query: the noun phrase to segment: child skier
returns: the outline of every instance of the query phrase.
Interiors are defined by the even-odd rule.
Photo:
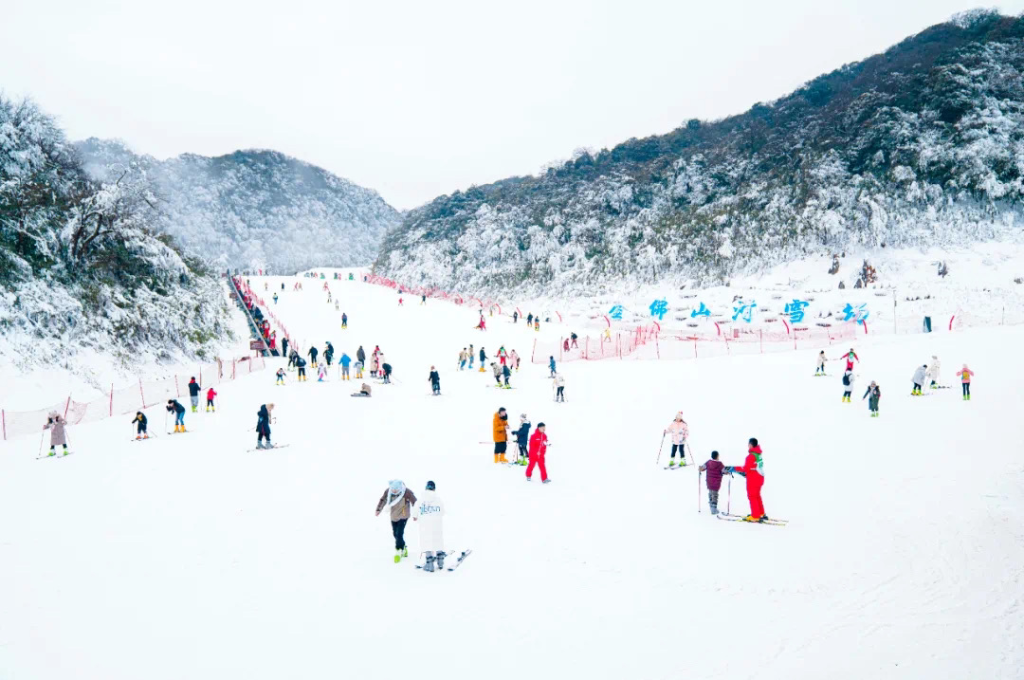
[[[139,410],[131,422],[137,429],[135,440],[148,439],[148,433],[147,429],[148,425],[148,418]]]
[[[170,413],[174,413],[175,417],[175,433],[184,433],[185,431],[184,419],[185,413],[185,408],[176,399],[169,399],[167,403],[166,410]]]
[[[261,405],[258,414],[258,418],[256,430],[258,434],[257,449],[268,449],[273,448],[271,441],[271,431],[270,427],[271,421],[271,414],[274,407],[274,403]],[[265,439],[267,444],[262,443]]]
[[[554,378],[556,374],[556,363],[553,355],[549,356],[549,360],[550,378]]]
[[[970,389],[971,385],[971,379],[975,373],[969,369],[967,364],[963,364],[963,368],[955,374],[961,378],[962,386],[963,400],[967,401],[971,399]]]
[[[940,377],[941,365],[939,360],[936,355],[932,355],[932,362],[928,367],[926,378],[930,383],[930,389],[939,389],[938,381]]]
[[[529,462],[525,473],[527,481],[531,481],[534,467],[537,466],[540,470],[542,483],[546,484],[552,481],[548,478],[545,459],[547,447],[550,445],[546,436],[546,428],[545,423],[541,422],[530,439],[529,450]]]
[[[842,380],[844,392],[841,400],[845,403],[850,403],[855,377],[852,370],[847,370],[844,374]]]
[[[420,500],[417,513],[413,517],[413,522],[418,522],[420,531],[420,548],[425,555],[424,571],[431,572],[435,571],[435,561],[437,570],[442,571],[444,567],[444,546],[442,520],[445,513],[443,502],[436,492],[436,484],[432,481],[427,481],[426,489]]]
[[[565,380],[563,375],[559,373],[554,374],[553,385],[555,389],[555,402],[564,402],[564,392]]]
[[[743,521],[754,522],[762,522],[768,519],[765,513],[761,496],[761,491],[764,481],[762,451],[756,438],[751,438],[748,442],[748,454],[742,467],[730,467],[729,470],[738,472],[746,477],[747,494],[750,505],[750,514],[745,517]]]
[[[364,363],[361,361],[357,361],[354,366],[355,366],[356,375],[356,379],[361,380],[363,379],[363,373]]]
[[[208,389],[206,397],[206,412],[215,412],[215,405],[214,401],[218,393],[212,387]]]
[[[514,462],[522,466],[527,465],[528,459],[528,449],[531,424],[525,413],[520,416],[520,426],[515,432],[518,450],[516,458]]]
[[[504,346],[500,346],[499,351],[498,349],[497,357],[501,366],[505,366],[508,358],[508,356]]]
[[[817,359],[817,363],[815,372],[815,376],[825,376],[825,366],[827,359],[823,349],[819,354]]]
[[[341,321],[341,325],[342,329],[347,329],[348,318],[346,313],[342,313]]]
[[[501,369],[496,362],[491,362],[490,366],[491,366],[492,373],[496,381],[497,387],[501,388]]]
[[[377,504],[375,515],[379,516],[382,510],[387,506],[389,510],[395,544],[395,550],[394,563],[399,563],[402,557],[408,557],[408,550],[404,538],[406,524],[411,514],[411,510],[417,501],[415,496],[404,484],[401,480],[392,480]]]
[[[502,376],[504,380],[504,389],[512,389],[509,382],[511,374],[511,370],[508,365],[502,365],[501,368]]]
[[[676,414],[674,419],[666,429],[663,434],[671,433],[672,437],[672,446],[669,463],[669,467],[673,467],[676,465],[675,460],[677,450],[680,457],[680,465],[684,467],[687,463],[685,455],[685,448],[688,438],[688,424],[684,421],[682,412],[681,411]]]
[[[282,387],[285,383],[285,372],[284,368],[279,368],[276,374],[276,385],[281,385]]]
[[[318,382],[324,382],[327,372],[327,364],[321,363],[318,367]]]
[[[859,361],[859,358],[854,351],[852,347],[848,354],[844,357],[846,360],[846,371],[853,371],[853,366],[855,361]]]
[[[432,393],[436,396],[441,394],[440,389],[440,379],[439,374],[434,366],[432,366],[429,375],[428,380],[431,384],[432,388]]]
[[[868,398],[869,404],[869,409],[871,417],[879,417],[880,388],[875,381],[871,381],[862,399]]]
[[[699,470],[706,473],[706,484],[708,491],[709,504],[712,515],[718,515],[718,498],[721,485],[724,466],[718,459],[719,455],[718,451],[713,451],[709,460],[704,464],[700,466]]]
[[[341,368],[341,380],[350,380],[350,370],[351,358],[347,355],[344,351],[339,361]]]
[[[273,299],[275,306],[278,302],[278,294],[275,292]]]
[[[188,385],[191,403],[191,409],[194,414],[198,411],[199,395],[201,389],[200,385],[196,382],[196,378],[192,377]]]
[[[922,387],[924,383],[927,369],[927,365],[923,365],[916,369],[912,377],[913,386],[912,391],[912,396],[922,396]]]
[[[48,456],[55,456],[55,448],[58,444],[62,446],[64,456],[70,455],[69,454],[65,429],[67,422],[57,411],[51,411],[48,415],[48,419],[46,424],[43,429],[51,431],[51,442]]]

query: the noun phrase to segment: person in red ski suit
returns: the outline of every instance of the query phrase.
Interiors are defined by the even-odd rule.
[[[745,475],[747,488],[747,494],[750,506],[750,515],[744,518],[746,521],[759,522],[767,519],[760,493],[764,483],[762,452],[756,438],[751,438],[748,443],[748,454],[742,467],[730,468]]]
[[[846,361],[846,371],[852,371],[854,366],[854,361],[860,361],[852,347],[849,352],[845,357]]]
[[[545,460],[546,451],[548,444],[548,439],[546,436],[546,427],[544,423],[540,423],[529,441],[529,463],[526,470],[526,480],[530,481],[535,466],[539,467],[541,476],[542,483],[548,483],[549,481],[547,474]]]

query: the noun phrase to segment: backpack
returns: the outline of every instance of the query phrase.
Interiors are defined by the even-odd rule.
[[[844,386],[849,386],[850,384],[850,378],[849,374],[844,374],[842,381]]]

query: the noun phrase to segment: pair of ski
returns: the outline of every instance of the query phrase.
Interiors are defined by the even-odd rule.
[[[281,445],[275,444],[268,447],[261,447],[253,448],[246,451],[249,452],[264,451],[271,450],[288,448],[291,444],[287,444]]]
[[[760,522],[746,522],[744,517],[745,516],[719,512],[716,516],[718,519],[726,521],[743,522],[750,524],[760,524],[776,526],[785,526],[788,524],[788,520],[776,519],[774,518],[766,519]]]
[[[689,463],[684,462],[678,465],[670,466],[664,466],[663,469],[668,470],[681,469],[687,467],[692,467]]]
[[[446,567],[446,570],[450,572],[458,568],[472,552],[472,550],[467,550],[465,551],[461,551],[455,559],[455,563],[450,566]],[[425,565],[420,564],[415,565],[417,569],[423,569]],[[455,555],[455,553],[446,553],[446,557],[451,557]]]
[[[72,455],[73,452],[69,451],[66,454],[62,452],[62,453],[52,455],[46,454],[36,457],[36,460],[51,458],[65,458],[68,456]]]

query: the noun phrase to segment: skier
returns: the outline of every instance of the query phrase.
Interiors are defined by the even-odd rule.
[[[539,332],[540,324],[540,319],[541,318],[537,317],[534,320],[534,330],[538,332]]]
[[[674,419],[665,430],[663,434],[671,433],[672,439],[672,447],[670,456],[669,467],[674,467],[676,452],[678,451],[680,458],[680,465],[683,466],[687,465],[685,454],[685,449],[688,439],[688,425],[683,418],[681,411],[676,414]]]
[[[275,292],[273,299],[275,306],[278,302],[278,294]]]
[[[541,481],[545,484],[551,482],[547,474],[545,457],[547,448],[549,444],[546,434],[546,428],[545,423],[541,422],[530,439],[529,448],[529,463],[525,472],[527,482],[532,480],[532,473],[535,466],[539,467],[541,475]]]
[[[192,377],[188,385],[191,403],[191,409],[193,413],[196,413],[198,409],[199,399],[199,394],[201,389],[200,385],[196,382],[196,378]]]
[[[432,388],[433,395],[441,395],[440,386],[440,379],[439,374],[434,366],[431,366],[430,373],[428,379],[431,384]]]
[[[425,305],[426,303],[427,296],[425,294],[421,296],[421,305]]]
[[[563,340],[563,352],[568,352],[570,349],[569,339],[567,338]]]
[[[285,283],[282,282],[281,285],[281,291],[284,291],[285,289]]]
[[[307,354],[310,358],[312,367],[315,368],[318,366],[317,358],[319,351],[315,346],[311,346],[311,347]]]
[[[339,361],[341,368],[341,380],[350,380],[350,369],[351,359],[344,351]]]
[[[971,379],[974,375],[974,372],[969,369],[967,364],[963,364],[963,368],[955,374],[957,376],[961,378],[963,396],[963,400],[967,401],[971,399],[970,389],[971,385]]]
[[[520,415],[520,426],[515,432],[518,450],[516,458],[514,462],[523,466],[527,465],[528,457],[528,449],[531,424],[525,413]]]
[[[871,381],[862,399],[869,398],[869,409],[871,417],[879,417],[880,388],[875,381]]]
[[[281,348],[282,346],[282,356],[289,356],[288,350],[289,342],[288,338],[286,337],[282,339]]]
[[[303,358],[297,356],[295,362],[298,370],[297,381],[307,381],[306,371],[306,367],[307,363]]]
[[[342,329],[347,329],[348,318],[346,313],[342,313],[341,321],[341,325]]]
[[[817,359],[817,363],[815,372],[815,376],[825,376],[825,364],[827,360],[824,350],[822,350],[819,354]]]
[[[274,407],[273,403],[261,405],[258,414],[258,419],[256,429],[258,436],[257,449],[268,449],[273,448],[271,441],[271,431],[270,427],[271,421],[271,414]],[[262,442],[266,439],[266,445]]]
[[[50,411],[47,422],[44,426],[43,430],[51,430],[51,442],[48,456],[55,456],[55,446],[61,445],[63,449],[63,456],[69,455],[65,428],[68,422],[56,411]]]
[[[148,439],[148,418],[139,410],[131,422],[137,429],[135,440]]]
[[[491,362],[490,366],[494,377],[496,381],[497,387],[501,388],[501,380],[502,370],[496,362]]]
[[[404,484],[401,480],[391,480],[387,488],[377,504],[375,515],[379,516],[382,510],[387,506],[389,510],[395,544],[395,550],[394,563],[399,563],[402,557],[408,557],[408,550],[404,538],[404,531],[408,520],[411,514],[411,510],[417,501],[415,496]]]
[[[377,377],[379,370],[380,363],[379,362],[379,356],[380,356],[378,351],[374,351],[372,355],[371,354],[370,373],[371,377]]]
[[[571,347],[574,348],[578,348],[578,337],[576,333],[572,332],[570,338],[571,336]]]
[[[519,315],[517,310],[513,312],[513,317],[514,323],[517,323]]]
[[[555,388],[555,402],[564,402],[564,392],[565,380],[563,375],[559,373],[554,374],[553,385]]]
[[[371,387],[366,383],[362,383],[361,387],[359,392],[353,394],[350,396],[357,397],[370,397],[372,392]]]
[[[212,387],[208,389],[206,397],[206,412],[215,412],[216,410],[214,401],[216,396],[217,396],[217,392]]]
[[[553,355],[549,357],[549,361],[550,377],[554,378],[556,374],[556,363],[554,359]]]
[[[401,306],[403,306],[403,299],[401,296],[398,301],[398,305]]]
[[[761,496],[761,492],[764,482],[762,451],[756,438],[751,438],[748,443],[748,454],[743,465],[739,467],[731,467],[727,470],[738,472],[746,477],[747,494],[750,505],[750,514],[745,517],[743,521],[754,522],[762,522],[768,518],[765,513]]]
[[[390,378],[392,371],[392,366],[388,363],[382,363],[383,373],[383,384],[390,384],[391,382]]]
[[[332,363],[335,351],[333,345],[329,341],[325,341],[325,348],[323,352],[324,357],[326,361],[328,367],[330,367]]]
[[[485,362],[487,358],[485,348],[481,347],[479,354],[479,360],[480,364],[479,368],[479,372],[485,372]]]
[[[859,361],[859,358],[854,351],[852,347],[848,354],[844,357],[846,361],[846,371],[853,371],[853,366],[855,361]]]
[[[912,396],[922,396],[922,387],[925,381],[925,377],[927,369],[927,365],[923,365],[916,369],[912,377],[913,387],[912,392]]]
[[[503,365],[501,368],[502,376],[504,380],[504,389],[511,389],[509,382],[511,374],[511,370],[508,365]]]
[[[534,317],[532,313],[529,313],[527,317],[527,325],[528,327],[532,325]]]
[[[939,389],[938,381],[940,377],[941,365],[937,356],[933,355],[931,364],[928,368],[926,379],[930,381],[930,389]]]
[[[185,431],[184,419],[185,415],[185,408],[176,399],[169,399],[167,403],[166,410],[170,413],[175,413],[175,433],[184,433]]]
[[[847,370],[844,374],[842,380],[844,391],[842,401],[846,403],[850,403],[855,377],[852,370]]]
[[[364,363],[360,361],[356,361],[354,365],[356,373],[356,379],[363,380],[363,375]]]
[[[508,436],[508,416],[505,407],[500,407],[494,416],[492,425],[493,429],[494,451],[494,463],[507,463],[506,455]]]
[[[427,481],[426,490],[420,500],[417,514],[413,516],[413,521],[418,522],[420,531],[420,550],[425,553],[425,562],[423,569],[428,572],[433,572],[435,568],[435,561],[437,570],[443,570],[445,553],[444,548],[442,520],[445,513],[443,502],[436,492],[436,484],[432,481]]]
[[[279,368],[276,374],[276,385],[285,385],[285,371],[283,368]]]
[[[356,360],[365,366],[366,358],[366,354],[361,344],[357,349],[356,356]]]
[[[472,371],[475,358],[475,353],[474,346],[470,343],[468,353],[468,358],[469,362],[468,367]]]
[[[718,515],[718,496],[721,485],[724,466],[718,459],[719,455],[718,451],[713,451],[709,460],[704,464],[700,466],[699,470],[706,473],[706,485],[708,490],[709,504],[712,515]]]
[[[520,362],[520,358],[515,349],[513,349],[510,354],[510,358],[514,368],[518,373]]]
[[[497,357],[501,366],[505,366],[507,361],[508,355],[503,345],[498,349]]]
[[[323,382],[327,374],[327,365],[321,363],[318,367],[318,382]]]
[[[459,370],[461,371],[465,369],[467,362],[468,357],[467,356],[467,351],[464,347],[459,354]]]

